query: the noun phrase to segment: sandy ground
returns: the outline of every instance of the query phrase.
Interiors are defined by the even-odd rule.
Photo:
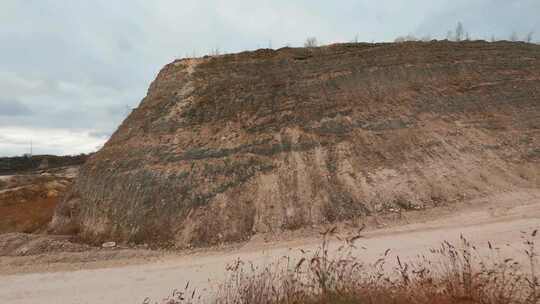
[[[225,266],[238,258],[258,264],[272,263],[284,255],[295,257],[300,256],[300,248],[309,250],[317,247],[319,241],[311,236],[288,241],[266,242],[259,238],[241,246],[197,252],[189,254],[145,251],[124,251],[120,253],[102,252],[101,256],[77,256],[5,257],[0,258],[0,300],[4,303],[116,303],[142,303],[146,297],[158,300],[168,295],[175,288],[182,288],[187,282],[202,289],[212,290],[226,275]],[[375,261],[386,249],[390,249],[394,259],[397,254],[404,260],[415,259],[418,255],[438,246],[445,240],[457,243],[461,233],[479,247],[486,246],[488,241],[501,247],[505,257],[520,257],[522,248],[522,231],[531,231],[540,227],[540,190],[523,190],[516,192],[506,193],[482,200],[472,201],[458,207],[431,211],[417,216],[409,215],[408,224],[367,231],[358,245],[365,247],[357,252],[365,261]]]

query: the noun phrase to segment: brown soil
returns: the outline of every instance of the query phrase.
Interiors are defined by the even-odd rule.
[[[8,233],[6,234],[0,234],[0,256],[29,256],[47,253],[48,254],[55,254],[63,252],[80,252],[87,251],[91,249],[88,245],[78,244],[70,241],[70,237],[52,236],[34,234],[14,233]]]
[[[6,176],[1,177],[0,182],[0,225],[0,234],[16,232],[32,233],[45,231],[52,218],[55,209],[58,203],[71,184],[77,173],[77,168],[72,167],[57,170],[53,173],[47,172],[39,172],[22,175]]]
[[[30,233],[41,230],[46,227],[52,218],[55,209],[58,203],[58,197],[50,198],[44,198],[38,197],[38,198],[29,203],[4,206],[0,206],[0,214],[3,214],[0,218],[0,234],[11,232],[23,232]]]

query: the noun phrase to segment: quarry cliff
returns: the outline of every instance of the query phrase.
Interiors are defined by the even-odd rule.
[[[188,247],[244,240],[257,233],[276,232],[353,219],[394,209],[422,209],[517,188],[540,188],[540,46],[522,43],[452,42],[414,42],[394,44],[340,44],[316,48],[286,48],[174,61],[163,68],[148,90],[148,94],[117,130],[103,148],[85,163],[78,178],[57,209],[50,227],[54,233],[76,233],[89,242],[114,241]]]

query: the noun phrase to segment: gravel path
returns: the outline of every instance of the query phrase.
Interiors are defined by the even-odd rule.
[[[299,249],[313,249],[318,245],[315,239],[299,239],[294,241],[268,244],[248,244],[239,249],[207,252],[184,256],[167,254],[158,259],[144,261],[111,263],[89,267],[98,269],[86,269],[85,264],[80,264],[81,270],[69,270],[49,272],[16,274],[0,276],[0,298],[3,302],[12,304],[33,303],[70,303],[141,303],[147,296],[157,300],[163,298],[176,288],[182,288],[189,280],[191,285],[212,289],[226,276],[225,265],[238,258],[259,264],[270,263],[284,255],[296,257],[300,255]],[[359,252],[366,261],[375,260],[387,249],[404,260],[413,259],[420,253],[426,252],[429,248],[438,247],[443,240],[457,242],[461,233],[479,246],[486,246],[488,240],[505,248],[504,255],[517,256],[521,247],[521,231],[530,231],[540,227],[540,192],[530,192],[509,193],[493,198],[492,202],[481,207],[467,209],[430,221],[417,223],[386,229],[367,232],[360,245],[367,247]]]

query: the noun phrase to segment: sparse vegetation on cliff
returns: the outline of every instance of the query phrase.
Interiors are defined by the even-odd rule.
[[[538,186],[538,152],[540,145],[537,95],[540,76],[540,47],[532,44],[503,42],[494,44],[479,41],[457,42],[374,43],[338,44],[316,48],[286,48],[174,61],[161,71],[142,102],[121,125],[104,147],[85,163],[80,176],[60,203],[50,226],[55,234],[76,231],[83,241],[96,244],[107,242],[147,244],[156,247],[201,247],[248,240],[255,234],[297,229],[314,225],[337,223],[409,206],[426,208],[485,196],[495,191]]]

